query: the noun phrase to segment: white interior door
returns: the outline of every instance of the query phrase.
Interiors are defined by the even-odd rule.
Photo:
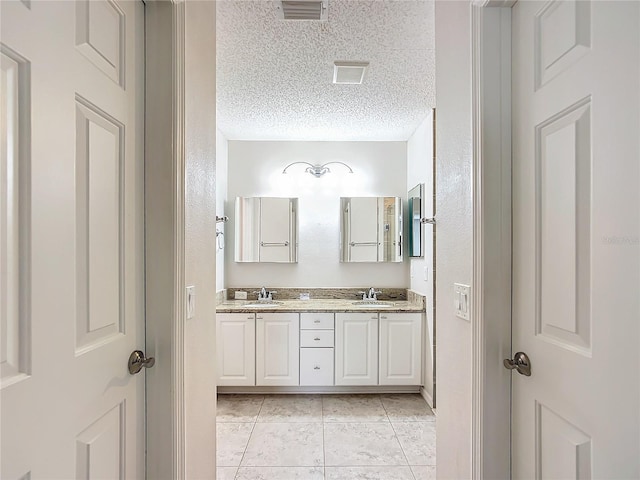
[[[25,0],[1,3],[2,81],[2,262],[1,277],[2,308],[2,475],[5,479],[50,478],[106,479],[144,478],[144,375],[132,376],[127,371],[128,354],[144,345],[143,224],[143,3],[135,1],[94,0],[73,2]]]
[[[615,479],[640,478],[640,402],[638,368],[640,265],[639,233],[640,207],[639,186],[640,78],[640,2],[566,1],[542,2],[520,1],[512,10],[513,164],[513,352],[523,351],[531,358],[532,376],[513,375],[512,462],[513,478],[562,479]]]

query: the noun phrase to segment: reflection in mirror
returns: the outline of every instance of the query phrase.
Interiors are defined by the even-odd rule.
[[[293,263],[297,262],[297,239],[298,235],[297,214],[297,198],[249,197],[237,197],[235,208],[235,262],[256,262]]]
[[[402,262],[402,200],[398,197],[341,197],[341,262]]]
[[[423,250],[423,238],[421,222],[422,212],[422,207],[424,195],[424,184],[418,184],[408,192],[408,204],[409,226],[409,242],[408,251],[410,257],[421,257],[424,255]]]

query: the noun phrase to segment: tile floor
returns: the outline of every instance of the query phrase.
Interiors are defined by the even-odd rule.
[[[435,480],[435,416],[421,396],[416,394],[378,395],[219,395],[217,409],[217,480]]]

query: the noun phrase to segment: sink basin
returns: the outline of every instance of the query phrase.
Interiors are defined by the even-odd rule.
[[[361,307],[374,308],[381,308],[392,307],[396,304],[393,303],[380,301],[356,301],[358,302],[353,302],[353,305]]]
[[[271,308],[280,306],[283,303],[279,302],[272,301],[270,302],[255,302],[247,303],[241,306],[248,308]]]

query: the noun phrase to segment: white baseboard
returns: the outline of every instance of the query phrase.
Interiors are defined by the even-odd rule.
[[[423,387],[420,388],[420,393],[421,395],[425,400],[429,406],[429,407],[433,409],[434,408],[433,403],[433,399],[430,393],[426,391],[427,390]]]
[[[421,387],[417,386],[319,386],[315,387],[311,386],[307,387],[295,386],[286,387],[266,386],[218,386],[217,390],[219,394],[348,394],[413,393],[419,393]]]

